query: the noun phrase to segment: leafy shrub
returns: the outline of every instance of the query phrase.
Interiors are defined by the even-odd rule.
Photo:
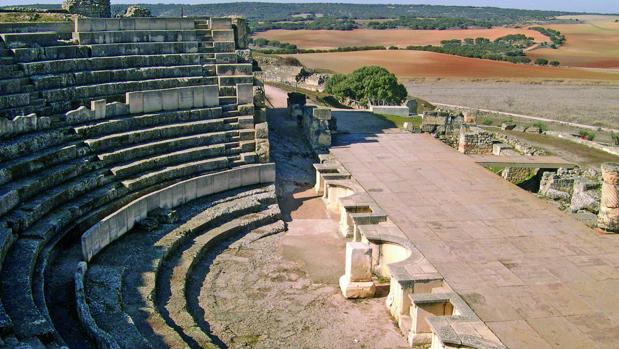
[[[532,124],[532,125],[540,129],[540,131],[544,132],[548,130],[548,128],[547,124],[541,121],[537,121]]]
[[[592,141],[596,138],[596,134],[594,132],[586,130],[582,130],[579,132],[579,136],[583,139],[587,139],[586,140]]]
[[[614,145],[619,145],[619,134],[617,133],[611,132],[611,137],[613,141]]]
[[[560,62],[555,60],[551,61],[550,60],[549,65],[556,67],[560,66]]]
[[[547,59],[543,58],[538,58],[536,59],[535,59],[534,63],[537,65],[542,65],[540,66],[548,65],[548,63],[549,63]]]
[[[485,117],[482,121],[482,124],[486,126],[489,126],[493,124],[493,120],[489,117]]]

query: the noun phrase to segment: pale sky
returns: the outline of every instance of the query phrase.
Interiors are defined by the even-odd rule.
[[[395,0],[339,0],[335,1],[321,0],[293,1],[284,1],[270,0],[266,2],[325,2],[379,4],[395,3],[402,4],[422,4],[445,5],[478,6],[488,6],[510,8],[549,10],[609,13],[619,14],[619,0],[427,0],[417,1]],[[233,1],[223,1],[185,0],[112,0],[112,3],[175,3],[200,4],[222,2],[235,2]],[[36,3],[61,3],[61,0],[1,0],[0,4],[5,5],[20,5]]]

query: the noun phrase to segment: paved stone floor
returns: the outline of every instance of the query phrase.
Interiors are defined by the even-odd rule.
[[[430,136],[383,130],[376,133],[338,135],[332,152],[453,287],[509,348],[545,349],[550,348],[619,348],[619,235],[601,235],[531,194],[505,181],[477,164],[470,158],[459,153]]]

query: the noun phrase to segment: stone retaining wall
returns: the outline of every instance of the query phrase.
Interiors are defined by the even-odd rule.
[[[132,202],[100,221],[85,232],[81,238],[81,245],[84,260],[88,261],[101,250],[127,232],[138,222],[147,216],[149,212],[157,208],[172,208],[200,197],[245,186],[266,183],[273,183],[275,179],[275,167],[273,163],[250,165],[229,170],[197,177],[177,183],[142,197]]]

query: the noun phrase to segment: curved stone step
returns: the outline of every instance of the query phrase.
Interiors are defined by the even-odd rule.
[[[275,204],[260,212],[244,215],[219,226],[215,227],[187,242],[178,249],[180,253],[165,262],[161,271],[158,275],[158,279],[163,281],[162,285],[164,289],[157,292],[157,302],[160,309],[164,308],[175,328],[180,329],[184,335],[191,338],[200,347],[207,347],[213,343],[205,330],[198,325],[200,321],[196,321],[188,304],[187,284],[193,277],[192,272],[197,262],[201,260],[206,252],[217,243],[237,235],[265,225],[271,224],[278,220],[281,215],[278,205]]]
[[[142,159],[122,165],[111,168],[111,172],[116,176],[123,177],[147,171],[165,166],[171,166],[183,163],[191,162],[210,158],[240,154],[241,150],[237,141],[230,143],[220,143],[206,146],[189,148],[173,152],[158,155]]]
[[[157,171],[151,171],[134,178],[123,180],[121,184],[130,190],[136,190],[163,181],[214,171],[221,171],[230,167],[230,162],[228,157],[219,157],[204,160],[194,161],[173,166],[166,167]]]
[[[214,54],[196,53],[182,53],[180,54],[148,55],[120,56],[102,57],[94,57],[31,62],[27,63],[17,63],[20,68],[28,75],[37,75],[67,73],[74,72],[98,70],[118,69],[163,66],[203,64],[210,63],[214,58]]]
[[[40,170],[75,159],[79,154],[86,153],[79,151],[78,142],[73,141],[59,146],[52,146],[43,151],[38,151],[33,154],[30,154],[23,157],[14,158],[9,161],[0,164],[0,185],[7,183],[15,179],[22,178]]]
[[[119,133],[143,128],[183,122],[217,119],[222,117],[222,110],[218,107],[212,108],[199,108],[187,110],[170,111],[137,115],[129,115],[124,117],[107,119],[97,122],[73,128],[76,133],[83,137],[88,138],[98,137],[115,133]]]
[[[133,91],[162,89],[189,86],[204,85],[213,85],[217,79],[213,77],[191,76],[181,77],[152,79],[137,81],[105,82],[93,84],[37,91],[40,95],[48,104],[57,101],[82,101],[86,104],[94,99],[109,98],[116,96],[123,97],[125,93]],[[0,106],[2,101],[0,100]]]
[[[96,151],[100,151],[120,146],[140,143],[144,143],[148,141],[158,140],[188,135],[211,132],[215,132],[233,130],[239,128],[236,122],[237,118],[220,119],[206,120],[173,124],[141,129],[133,131],[113,134],[93,139],[86,140],[84,143]]]
[[[134,145],[118,149],[111,152],[101,153],[97,156],[100,160],[108,162],[118,162],[142,158],[162,153],[167,150],[184,149],[196,146],[202,146],[211,145],[219,143],[238,142],[240,139],[238,130],[229,130],[231,131],[212,132],[180,137]]]
[[[86,274],[85,287],[86,299],[92,316],[99,327],[112,336],[122,348],[130,349],[147,348],[153,348],[150,344],[142,335],[135,325],[132,318],[124,311],[123,306],[122,293],[123,283],[122,278],[125,271],[125,267],[104,266],[95,264],[90,266]]]
[[[79,135],[71,134],[65,129],[54,129],[31,133],[12,138],[8,140],[0,142],[0,163],[15,160],[20,157],[28,157],[40,152],[44,153],[47,149],[54,147],[61,147],[78,139]]]
[[[137,81],[168,78],[197,77],[201,77],[207,75],[202,65],[178,65],[176,66],[151,67],[85,71],[47,75],[34,75],[30,77],[36,90],[45,90],[90,85],[103,83],[116,82]]]

